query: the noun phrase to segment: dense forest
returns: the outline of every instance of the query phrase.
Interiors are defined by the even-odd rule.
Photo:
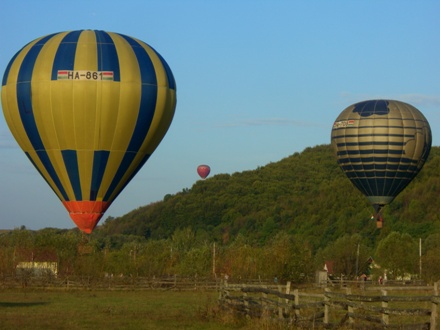
[[[314,251],[327,245],[343,235],[359,234],[363,237],[370,239],[373,244],[393,231],[407,233],[416,238],[425,238],[434,232],[440,232],[439,202],[438,198],[440,187],[440,148],[433,147],[428,161],[421,172],[405,190],[388,206],[384,210],[384,227],[380,230],[376,229],[376,223],[370,220],[373,210],[365,198],[350,182],[339,168],[329,145],[320,145],[294,154],[278,162],[269,164],[251,171],[230,174],[220,174],[203,181],[198,181],[191,187],[173,195],[166,195],[163,201],[139,208],[119,218],[109,218],[97,231],[106,235],[127,234],[142,236],[146,238],[157,239],[170,237],[175,230],[189,227],[213,241],[226,244],[240,233],[255,244],[264,244],[271,237],[281,230],[305,240],[312,246]]]
[[[377,230],[375,221],[371,220],[372,208],[364,197],[350,182],[338,167],[330,145],[319,145],[250,171],[216,175],[205,180],[199,180],[190,188],[164,196],[163,200],[137,209],[119,218],[108,217],[89,237],[75,230],[69,231],[50,228],[32,232],[23,228],[1,234],[0,245],[3,262],[0,266],[0,273],[10,272],[17,259],[17,247],[38,250],[51,248],[56,251],[61,273],[67,269],[74,273],[87,272],[106,273],[127,273],[148,276],[174,273],[192,275],[208,276],[218,272],[247,278],[277,274],[282,278],[300,281],[305,279],[317,269],[321,269],[326,259],[335,262],[335,271],[351,278],[369,270],[367,260],[374,260],[389,272],[391,278],[413,273],[429,281],[440,279],[440,220],[439,216],[440,166],[440,147],[433,147],[429,159],[417,177],[383,212],[384,226]],[[423,241],[423,275],[420,270],[419,243]],[[85,266],[86,260],[95,266]]]

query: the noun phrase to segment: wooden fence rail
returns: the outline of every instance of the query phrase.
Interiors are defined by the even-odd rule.
[[[117,290],[178,290],[182,291],[195,290],[202,290],[219,291],[220,281],[212,278],[185,277],[173,275],[172,276],[160,277],[89,277],[85,276],[79,277],[68,277],[62,278],[38,276],[19,277],[15,276],[3,277],[0,278],[0,289],[4,289],[23,288],[27,287],[32,288],[48,288],[71,289]]]
[[[272,284],[270,280],[266,281],[259,279],[246,284],[232,283],[217,279],[193,277],[189,278],[174,275],[166,277],[107,277],[103,278],[81,277],[58,278],[54,277],[0,277],[0,289],[17,287],[79,289],[128,290],[204,290],[219,291],[219,304],[226,309],[231,309],[250,317],[281,321],[296,328],[336,328],[342,326],[369,328],[440,329],[438,319],[438,306],[440,299],[438,292],[438,282],[433,286],[411,286],[407,285],[395,286],[364,286],[346,284],[329,288],[316,287],[305,289],[292,288],[289,282],[284,286]]]
[[[293,327],[316,328],[337,328],[343,326],[373,329],[391,328],[408,329],[438,329],[438,306],[440,299],[438,292],[438,282],[432,286],[408,287],[372,287],[362,289],[355,287],[347,287],[343,289],[333,289],[328,288],[310,291],[310,289],[302,291],[296,289],[291,292],[291,285],[289,281],[286,286],[274,285],[262,285],[230,284],[225,281],[221,284],[219,296],[219,300],[222,307],[242,314],[252,318],[270,318],[274,320],[285,322]]]

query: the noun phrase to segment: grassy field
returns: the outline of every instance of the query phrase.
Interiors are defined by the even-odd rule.
[[[38,289],[24,288],[22,289],[0,289],[0,329],[49,329],[162,329],[200,329],[215,330],[232,329],[253,330],[298,329],[283,323],[277,323],[267,318],[255,319],[249,319],[221,310],[217,303],[218,293],[214,291],[177,291],[155,290],[110,290],[64,289],[54,288]],[[390,322],[394,324],[407,324],[424,323],[429,321],[429,316],[407,315],[409,316],[390,316]],[[421,308],[430,309],[431,302],[410,302],[398,303],[390,302],[390,308]],[[340,322],[347,311],[332,308],[330,312],[331,322]],[[364,303],[371,306],[381,307],[381,302]],[[377,295],[377,292],[362,292],[363,295]],[[408,295],[407,292],[394,292],[393,295]],[[425,296],[426,292],[419,292],[419,296]],[[358,326],[364,323],[357,319]],[[366,329],[372,324],[366,323]]]
[[[218,313],[217,300],[217,293],[213,292],[140,291],[77,291],[17,289],[13,290],[0,290],[0,329],[148,329],[245,329],[252,325],[240,323],[232,318],[228,319]]]

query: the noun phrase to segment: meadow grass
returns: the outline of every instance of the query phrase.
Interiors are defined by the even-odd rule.
[[[186,329],[190,330],[195,329],[220,330],[228,329],[259,330],[275,330],[300,329],[290,324],[276,322],[276,319],[249,319],[241,315],[228,311],[222,310],[217,303],[218,292],[212,291],[174,291],[152,290],[107,290],[53,289],[49,288],[41,289],[25,288],[21,289],[0,289],[0,329],[73,329]],[[390,321],[395,324],[423,323],[430,319],[426,316],[411,316],[390,316]],[[430,308],[430,302],[414,303],[390,303],[390,307],[399,308]],[[332,308],[330,312],[331,322],[340,322],[347,311]],[[361,328],[363,324],[367,329],[372,325],[359,320],[355,323]],[[314,323],[303,329],[318,328]],[[377,295],[377,292],[361,292],[368,295]],[[379,307],[381,303],[375,302],[368,305]],[[399,291],[396,295],[407,294]],[[364,313],[360,309],[357,313]],[[355,289],[354,294],[358,293]]]
[[[71,290],[67,291],[57,290],[13,289],[15,290],[0,290],[0,329],[146,329],[237,329],[247,327],[244,323],[239,324],[234,318],[226,319],[218,313],[217,298],[217,293],[213,292],[187,291],[183,292],[175,291],[131,291]]]

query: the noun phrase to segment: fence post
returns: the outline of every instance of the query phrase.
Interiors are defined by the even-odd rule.
[[[325,288],[324,291],[325,291],[324,300],[324,319],[323,321],[324,325],[328,325],[329,323],[329,311],[330,299],[328,294],[326,294],[330,292],[330,290],[329,288]]]
[[[250,312],[248,297],[247,292],[244,292],[243,295],[244,304],[244,308],[246,315],[246,317],[250,319],[251,317],[251,310]],[[244,288],[247,286],[244,284],[241,286]]]
[[[283,317],[282,299],[282,298],[279,297],[278,300],[278,315],[279,319],[282,319]],[[282,293],[282,289],[281,285],[278,285],[278,290],[281,294]]]
[[[347,296],[352,294],[352,291],[350,287],[346,287],[346,293],[347,307],[347,311],[349,324],[353,324],[354,323],[354,319],[353,317],[354,313],[354,309],[351,305],[351,303],[348,298],[349,297]]]
[[[226,278],[224,279],[222,279],[221,284],[221,293],[219,294],[223,295],[221,297],[223,301],[225,298],[229,299],[228,281],[228,279]]]
[[[262,317],[269,317],[268,309],[267,296],[267,292],[266,294],[263,290],[262,295]],[[264,289],[267,289],[267,286],[263,286]]]
[[[291,312],[289,306],[289,299],[286,298],[285,301],[286,306],[284,310],[286,316],[290,318],[291,314]],[[286,294],[290,294],[291,284],[291,282],[287,280],[285,292]]]
[[[434,285],[434,296],[432,300],[431,310],[430,327],[431,330],[435,330],[437,325],[438,309],[438,283],[440,282],[435,282]]]
[[[388,302],[383,299],[381,304],[382,308],[383,309],[381,313],[382,317],[382,320],[384,325],[388,325],[389,323],[389,316],[387,311],[384,310],[387,308],[388,308]],[[383,289],[381,292],[382,296],[385,297],[387,296],[387,291]]]
[[[294,302],[295,316],[296,320],[298,320],[300,316],[299,303],[299,291],[300,290],[296,289],[294,291]]]
[[[223,279],[220,279],[219,286],[219,295],[218,299],[221,301],[223,300],[223,296],[224,284]]]

